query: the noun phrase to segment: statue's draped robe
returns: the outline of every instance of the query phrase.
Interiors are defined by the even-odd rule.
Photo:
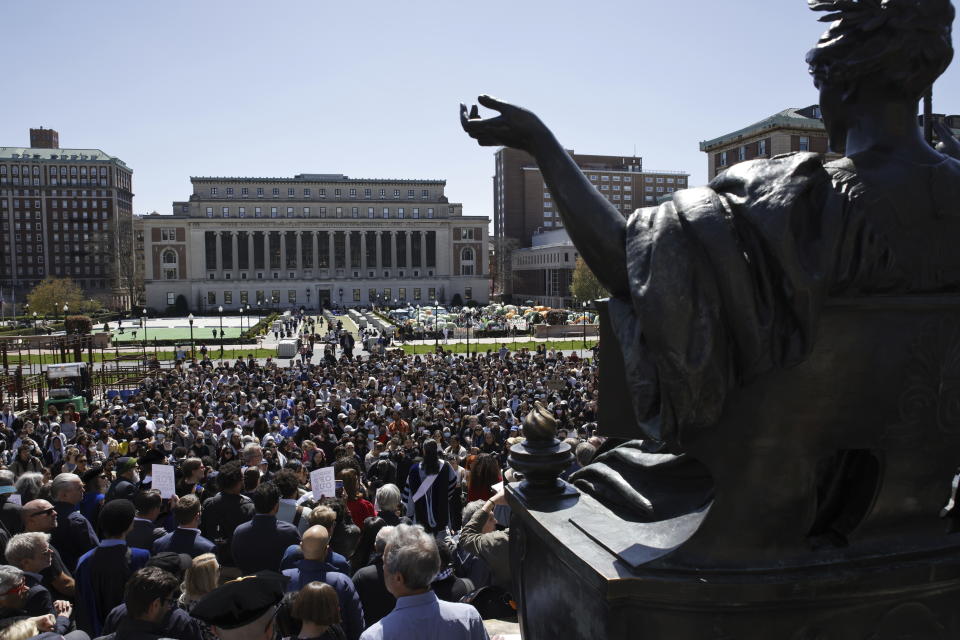
[[[816,338],[818,314],[827,296],[955,290],[960,282],[960,248],[937,243],[960,236],[960,164],[950,158],[933,165],[904,164],[896,173],[903,185],[870,181],[889,172],[889,160],[867,155],[824,165],[816,154],[799,153],[735,165],[705,187],[682,191],[658,207],[637,210],[628,221],[626,244],[630,298],[613,298],[609,305],[611,321],[623,353],[629,388],[642,437],[662,442],[668,452],[681,453],[690,439],[717,422],[729,390],[769,370],[799,363],[809,354]]]

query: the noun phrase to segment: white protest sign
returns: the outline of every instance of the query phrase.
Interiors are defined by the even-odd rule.
[[[334,469],[332,466],[318,469],[311,472],[310,477],[311,487],[314,499],[318,499],[322,497],[336,497],[336,486]]]
[[[161,498],[171,498],[175,493],[175,479],[173,466],[154,464],[152,467],[152,488],[159,490]]]
[[[22,497],[18,494],[10,494],[7,500],[8,503],[22,506]]]

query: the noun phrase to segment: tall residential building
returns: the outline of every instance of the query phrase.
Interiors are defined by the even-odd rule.
[[[512,283],[511,271],[513,250],[530,246],[535,233],[562,227],[562,222],[534,158],[525,152],[502,147],[495,153],[494,198],[494,234],[497,259],[497,285],[502,288],[498,292],[509,296]],[[641,157],[633,157],[578,154],[571,150],[570,155],[600,192],[625,216],[637,208],[656,205],[658,197],[688,186],[688,173],[681,171],[644,170]]]
[[[85,294],[115,308],[128,308],[129,302],[121,284],[126,276],[118,260],[125,234],[132,234],[132,170],[121,160],[98,149],[60,148],[58,134],[54,129],[30,129],[30,147],[0,147],[0,286],[6,293],[9,302],[12,289],[18,303],[32,287],[48,276],[71,278],[81,286]]]
[[[800,151],[809,151],[823,154],[828,161],[841,157],[828,151],[828,140],[819,105],[812,105],[801,109],[789,108],[741,129],[700,143],[700,150],[708,154],[708,179],[712,179],[734,164],[757,158],[768,158],[781,154]]]
[[[485,303],[489,297],[487,216],[463,216],[462,205],[447,201],[444,180],[356,179],[338,174],[303,174],[290,178],[191,177],[193,192],[187,201],[173,202],[173,215],[145,215],[143,223],[147,307],[163,311],[182,295],[192,311],[268,306],[316,308],[333,304],[360,306],[391,302],[414,304],[451,303],[455,297]]]

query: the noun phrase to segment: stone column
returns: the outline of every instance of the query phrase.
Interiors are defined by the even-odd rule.
[[[234,230],[230,231],[232,247],[232,260],[231,269],[233,272],[233,279],[239,279],[239,263],[238,242],[239,244],[238,235],[238,231]]]
[[[265,271],[270,271],[270,236],[271,232],[264,230],[264,267]]]
[[[390,231],[389,234],[390,241],[391,259],[391,269],[396,270],[398,267],[397,261],[396,240],[396,231]]]
[[[303,265],[302,238],[302,231],[295,231],[296,257],[296,268],[298,272],[298,278],[302,277]]]
[[[352,268],[352,252],[351,250],[352,230],[344,230],[344,264],[345,272],[350,272]]]
[[[379,278],[382,274],[383,265],[382,262],[382,241],[383,231],[375,231],[376,253],[376,258],[375,262],[378,273],[375,275]]]
[[[216,269],[221,278],[222,277],[223,267],[223,259],[222,244],[223,240],[222,238],[223,232],[219,231],[215,231],[216,263]]]
[[[367,246],[366,244],[367,234],[365,230],[360,230],[360,269],[365,272],[368,268],[367,261]],[[365,277],[367,273],[362,273],[361,276]]]
[[[335,272],[336,265],[335,254],[335,244],[334,237],[336,232],[332,230],[328,230],[328,238],[329,256],[328,261],[329,275],[332,276]]]
[[[319,254],[318,231],[314,230],[310,232],[312,237],[313,257],[313,268],[315,275],[319,275]]]
[[[405,234],[406,249],[405,254],[406,261],[405,268],[412,268],[413,263],[412,256],[412,232],[408,230]]]
[[[287,235],[285,231],[281,229],[280,234],[280,269],[285,270],[287,269],[287,254],[286,239]]]
[[[428,235],[426,231],[420,231],[421,242],[420,245],[420,250],[421,258],[420,263],[421,275],[425,275],[425,271],[427,270],[427,241]]]
[[[248,257],[247,270],[250,272],[248,276],[249,279],[253,279],[253,273],[255,269],[254,256],[254,232],[248,230],[247,234],[248,252]]]

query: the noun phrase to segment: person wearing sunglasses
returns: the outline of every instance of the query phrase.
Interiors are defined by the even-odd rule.
[[[51,533],[58,527],[58,515],[54,506],[46,500],[38,499],[24,504],[21,512],[24,532],[32,532]],[[75,594],[75,582],[70,571],[65,564],[55,545],[51,544],[52,554],[51,565],[40,572],[43,577],[42,585],[64,598],[73,598]]]
[[[40,633],[53,632],[61,635],[68,640],[77,640],[88,637],[82,632],[66,632],[70,625],[70,619],[61,613],[32,616],[24,609],[31,590],[23,571],[15,566],[7,565],[0,565],[0,637],[4,634],[5,629],[14,623],[24,620],[29,620],[35,623]]]
[[[54,600],[50,591],[42,583],[44,578],[40,573],[51,566],[53,551],[49,544],[49,534],[36,532],[18,534],[12,537],[5,547],[7,562],[23,571],[26,585],[29,589],[23,608],[29,615],[40,616],[50,614],[69,617],[72,611],[72,605],[66,600]]]

